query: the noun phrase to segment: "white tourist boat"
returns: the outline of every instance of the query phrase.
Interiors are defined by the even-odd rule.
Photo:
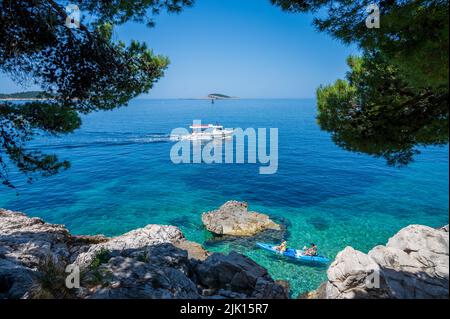
[[[221,125],[205,124],[207,125],[195,124],[189,127],[192,131],[191,134],[181,136],[181,140],[205,140],[222,139],[231,138],[233,134],[234,130],[230,129],[226,129]]]

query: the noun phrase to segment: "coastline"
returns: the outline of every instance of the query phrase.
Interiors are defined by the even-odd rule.
[[[234,252],[227,255],[207,252],[200,244],[188,241],[177,226],[148,225],[116,237],[108,238],[102,235],[88,236],[74,236],[62,225],[49,224],[38,218],[31,218],[22,213],[0,209],[0,240],[3,256],[0,260],[0,278],[9,284],[4,298],[39,298],[43,297],[58,298],[100,298],[113,299],[120,298],[257,299],[285,299],[289,297],[288,283],[282,280],[274,280],[263,267],[244,255]],[[402,229],[383,246],[374,247],[367,255],[348,246],[341,251],[327,270],[328,280],[318,290],[298,297],[309,299],[359,299],[398,298],[402,299],[423,298],[448,298],[449,260],[449,240],[448,225],[439,229],[418,225],[412,225]],[[62,290],[68,295],[61,295],[52,289],[61,288],[62,282],[55,283],[55,287],[41,287],[36,291],[35,283],[51,269],[64,269],[71,264],[85,270],[82,288],[75,291]],[[162,271],[158,276],[163,276],[167,283],[162,287],[154,282],[157,270]],[[371,286],[374,273],[379,276],[379,286]],[[58,276],[52,271],[53,280],[61,280],[62,272]],[[128,264],[126,272],[122,267]]]
[[[197,98],[175,98],[178,100],[239,100],[242,98],[237,97],[221,98],[213,97],[215,98],[207,97],[201,97]]]
[[[199,244],[188,241],[178,227],[163,225],[149,225],[110,239],[102,235],[90,236],[74,236],[62,225],[49,224],[38,218],[31,218],[22,213],[0,209],[0,244],[1,249],[0,268],[0,278],[4,287],[0,292],[0,298],[15,299],[149,299],[289,299],[288,284],[273,280],[266,270],[246,256],[233,252],[227,255],[207,252]],[[65,286],[66,269],[74,269],[81,274],[79,285],[69,287]]]
[[[44,98],[0,98],[0,101],[47,101],[52,99]]]
[[[166,98],[169,100],[173,100],[171,99],[178,100],[226,100],[238,100],[242,99],[238,97],[222,98],[213,98],[205,97],[201,97],[199,98]],[[0,98],[0,101],[48,101],[53,99],[45,98]],[[148,98],[137,98],[144,100]]]

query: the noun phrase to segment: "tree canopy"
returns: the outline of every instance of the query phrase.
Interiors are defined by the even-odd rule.
[[[383,0],[379,1],[367,0],[270,0],[276,5],[287,11],[294,12],[311,12],[315,14],[314,23],[318,30],[326,32],[346,43],[356,43],[363,49],[380,51],[390,63],[396,66],[410,84],[419,87],[435,87],[448,86],[449,68],[449,42],[448,38],[449,30],[449,4],[447,0],[413,0],[409,1],[397,0]],[[379,28],[368,29],[365,22],[369,14],[366,8],[375,3],[379,6],[381,24]]]
[[[116,0],[71,0],[70,4],[77,5],[84,15],[79,28],[68,28],[65,21],[69,18],[65,9],[66,1],[40,0],[1,0],[0,5],[0,71],[10,75],[17,83],[35,83],[52,99],[44,101],[35,101],[19,105],[0,101],[0,180],[7,186],[13,186],[8,178],[8,163],[13,164],[31,180],[34,173],[53,174],[69,166],[67,161],[59,161],[57,157],[26,149],[26,143],[38,131],[54,134],[69,133],[81,125],[80,114],[101,110],[109,110],[124,105],[133,98],[150,90],[156,81],[162,77],[169,63],[166,57],[154,55],[145,43],[134,41],[130,45],[112,40],[113,26],[132,21],[145,23],[149,26],[153,25],[152,16],[163,10],[171,12],[179,12],[183,7],[192,5],[193,0],[148,0],[138,1]]]
[[[410,163],[418,152],[417,145],[440,145],[448,142],[448,92],[426,88],[420,90],[411,86],[402,77],[397,68],[386,62],[380,53],[367,53],[362,57],[349,57],[348,64],[351,68],[346,80],[338,80],[332,85],[319,87],[317,93],[319,114],[318,121],[322,128],[331,132],[335,143],[347,150],[366,153],[379,157],[384,157],[390,165],[401,166]]]
[[[65,7],[70,2],[61,0],[0,0],[0,72],[8,73],[17,83],[36,83],[49,99],[19,104],[0,101],[0,182],[13,188],[8,176],[8,164],[14,165],[31,180],[35,173],[50,175],[68,167],[70,163],[36,150],[27,150],[26,144],[38,131],[54,135],[72,132],[81,125],[80,115],[99,110],[110,110],[126,104],[133,98],[150,90],[163,75],[169,63],[166,57],[154,55],[145,43],[134,41],[129,44],[113,40],[112,34],[115,26],[131,21],[154,25],[152,17],[162,11],[177,12],[193,4],[194,0],[71,0],[70,4],[77,5],[84,15],[79,28],[67,28],[66,23],[68,16]],[[380,11],[381,27],[368,29],[365,22],[368,15],[367,8],[374,0],[270,0],[274,4],[289,12],[312,12],[315,16],[314,23],[317,28],[346,43],[355,43],[362,49],[363,57],[349,57],[350,70],[346,79],[336,81],[334,85],[320,87],[317,91],[319,113],[318,120],[322,128],[331,132],[336,143],[346,149],[385,157],[390,164],[401,165],[409,163],[417,152],[415,145],[443,144],[448,142],[448,1],[404,0],[386,0],[376,1]]]
[[[449,43],[448,1],[435,1],[415,0],[411,1],[393,0],[376,1],[380,12],[380,28],[368,28],[365,22],[370,12],[366,10],[374,1],[358,0],[354,1],[338,0],[272,0],[273,3],[290,12],[312,12],[315,16],[314,23],[319,30],[327,32],[345,43],[356,43],[363,52],[362,57],[349,57],[348,62],[351,69],[345,80],[337,80],[333,85],[322,86],[317,90],[318,110],[318,121],[322,128],[332,133],[333,140],[345,149],[384,157],[391,165],[405,165],[411,162],[418,151],[416,145],[432,145],[448,143],[448,83],[449,69],[448,65]]]

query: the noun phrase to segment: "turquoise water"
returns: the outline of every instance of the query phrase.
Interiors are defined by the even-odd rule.
[[[30,215],[42,217],[48,222],[64,224],[74,233],[116,235],[151,223],[172,224],[180,227],[189,239],[205,244],[209,250],[226,252],[234,249],[246,254],[268,269],[275,279],[288,279],[292,285],[293,295],[316,288],[326,277],[326,269],[304,266],[278,259],[262,251],[253,249],[250,241],[211,242],[211,236],[202,227],[200,217],[202,212],[213,209],[231,199],[248,201],[251,209],[268,214],[288,226],[287,240],[290,244],[300,247],[311,242],[318,244],[321,253],[332,258],[347,245],[366,252],[378,244],[383,244],[402,227],[414,223],[437,227],[448,223],[449,199],[449,146],[424,148],[414,163],[403,169],[388,167],[384,160],[345,151],[334,145],[329,134],[320,130],[315,120],[315,100],[241,100],[219,101],[213,106],[207,101],[181,100],[134,100],[128,108],[92,114],[83,119],[83,127],[74,134],[60,138],[40,137],[32,144],[72,162],[71,169],[56,176],[41,179],[30,185],[11,172],[12,177],[18,187],[18,192],[4,188],[0,189],[0,207],[23,211]],[[195,119],[201,119],[204,123],[219,121],[227,127],[279,127],[279,169],[276,175],[258,175],[259,164],[191,164],[175,165],[170,160],[169,153],[173,143],[166,137],[174,127],[187,127]]]

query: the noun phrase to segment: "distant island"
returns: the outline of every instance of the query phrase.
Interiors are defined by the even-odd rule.
[[[191,100],[218,100],[235,99],[239,99],[239,97],[226,95],[221,93],[211,93],[206,96],[202,97],[186,98],[181,98],[179,99],[186,100],[184,99]]]
[[[45,100],[50,98],[51,96],[46,93],[47,92],[41,91],[25,91],[27,92],[5,93],[0,93],[0,100],[6,100],[6,101],[10,100],[14,101],[15,100]],[[238,99],[238,97],[232,96],[227,95],[219,93],[213,93],[201,98],[192,98],[198,100],[208,100],[212,99],[215,100],[234,99]]]
[[[25,92],[19,92],[15,93],[3,94],[0,93],[0,100],[39,100],[48,99],[49,95],[42,91],[29,91]]]
[[[214,94],[209,94],[208,97],[210,99],[236,99],[239,97],[234,97],[223,94],[217,93],[212,93]]]

